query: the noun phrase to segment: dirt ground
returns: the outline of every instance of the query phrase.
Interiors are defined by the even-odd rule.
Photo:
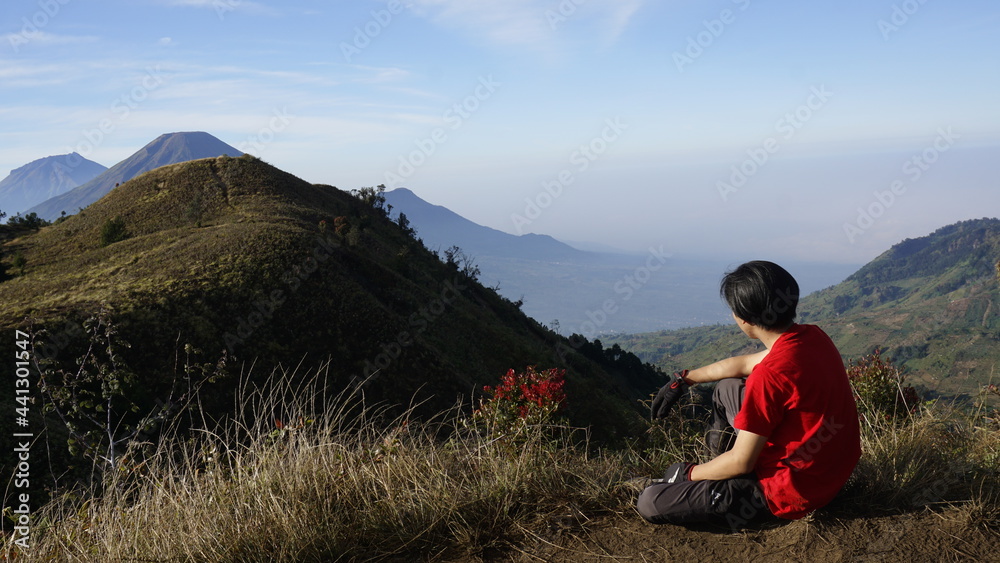
[[[517,547],[488,555],[431,557],[428,561],[500,563],[505,562],[594,563],[637,562],[801,562],[816,563],[839,562],[950,562],[955,561],[1000,562],[1000,531],[978,525],[964,508],[947,508],[941,510],[869,517],[830,513],[814,514],[804,519],[737,533],[647,524],[633,509],[590,519],[571,513],[550,517],[547,530],[527,532],[533,539]]]
[[[824,514],[767,528],[734,533],[691,529],[675,526],[656,526],[645,523],[637,513],[623,513],[561,526],[557,525],[546,534],[537,534],[534,546],[525,546],[522,552],[508,555],[496,560],[563,562],[567,563],[633,561],[643,562],[694,561],[783,561],[816,563],[835,562],[921,562],[957,561],[1000,562],[1000,533],[971,524],[965,510],[952,508],[937,512],[932,511],[864,518]]]

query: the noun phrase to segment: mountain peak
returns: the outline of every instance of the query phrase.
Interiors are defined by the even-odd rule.
[[[41,217],[48,220],[54,220],[64,212],[72,214],[98,200],[113,189],[117,185],[125,182],[143,173],[165,165],[194,160],[228,155],[234,157],[242,155],[243,153],[206,132],[195,131],[167,133],[160,135],[135,153],[86,183],[31,208],[28,212],[35,212]]]
[[[417,233],[429,248],[447,248],[458,245],[465,252],[478,257],[490,256],[527,259],[562,260],[587,256],[586,252],[578,250],[547,235],[528,234],[519,236],[481,225],[467,219],[443,206],[432,204],[422,199],[409,189],[399,188],[386,192],[386,200],[396,213],[403,212],[417,229]]]
[[[73,153],[43,157],[15,169],[0,183],[0,209],[9,215],[25,212],[34,206],[47,200],[65,193],[91,180],[106,170],[104,166],[85,158],[74,151]]]

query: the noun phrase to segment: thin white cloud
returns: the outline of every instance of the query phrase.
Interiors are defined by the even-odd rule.
[[[474,2],[467,0],[413,0],[410,6],[413,13],[444,27],[460,30],[473,36],[486,38],[490,43],[501,46],[522,46],[546,50],[559,40],[561,31],[576,20],[587,22],[589,31],[595,24],[606,41],[613,42],[621,35],[645,0],[590,0],[584,3],[568,2],[557,2],[553,0],[482,0]]]
[[[172,6],[189,7],[214,10],[220,18],[224,18],[226,14],[239,11],[249,13],[256,15],[266,15],[273,16],[281,13],[272,7],[261,3],[249,0],[160,0],[160,3],[164,3]]]
[[[352,68],[356,69],[362,72],[362,77],[355,79],[354,82],[365,83],[374,83],[397,82],[410,77],[411,73],[407,70],[394,67],[375,67],[360,65],[352,65]]]
[[[457,29],[487,38],[492,42],[504,45],[533,45],[549,40],[552,30],[545,17],[546,7],[536,0],[484,0],[476,2],[470,2],[466,0],[415,0],[412,5],[415,13],[445,27]]]
[[[609,41],[614,43],[625,30],[635,14],[642,6],[644,0],[624,0],[610,4],[611,13],[607,19],[608,27],[606,32]]]
[[[100,65],[91,61],[83,62],[76,62],[42,63],[26,59],[22,60],[18,58],[6,59],[0,58],[0,90],[6,90],[16,92],[31,88],[65,85],[81,81],[91,80],[94,74],[100,70]]]
[[[100,39],[95,36],[80,36],[56,34],[38,30],[34,30],[29,33],[24,31],[17,33],[8,33],[0,36],[0,41],[9,45],[15,52],[19,52],[23,48],[29,46],[55,46],[92,43]]]

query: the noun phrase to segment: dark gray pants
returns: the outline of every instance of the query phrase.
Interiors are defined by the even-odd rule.
[[[735,416],[742,406],[745,389],[745,380],[738,378],[721,380],[716,385],[712,399],[713,407],[712,411],[713,419],[706,432],[705,441],[712,455],[716,456],[731,448],[737,432],[733,427]]]
[[[640,494],[637,503],[637,509],[644,519],[654,524],[708,524],[736,531],[751,525],[756,525],[776,520],[769,509],[756,477],[751,474],[718,481],[687,481],[673,484],[659,483],[651,485]]]
[[[708,524],[728,528],[733,531],[775,520],[768,507],[756,475],[748,474],[720,481],[687,481],[673,484],[655,483],[647,487],[640,495],[637,502],[637,509],[644,519],[655,524]],[[741,379],[726,379],[717,383],[713,398],[713,421],[706,436],[709,447],[719,453],[730,448],[735,434],[732,425],[735,416],[742,404],[745,382]]]

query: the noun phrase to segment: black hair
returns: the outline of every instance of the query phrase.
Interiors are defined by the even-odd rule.
[[[784,330],[794,322],[799,295],[799,288],[795,278],[779,265],[766,261],[752,261],[743,264],[724,275],[720,287],[720,294],[737,317],[754,325],[770,330]]]

